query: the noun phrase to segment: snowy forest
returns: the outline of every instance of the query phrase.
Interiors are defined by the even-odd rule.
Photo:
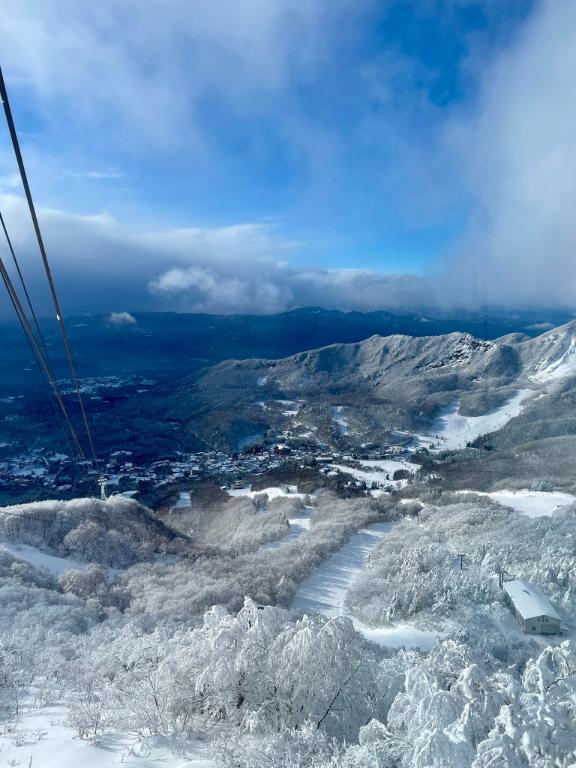
[[[390,496],[343,499],[326,490],[310,495],[254,492],[159,518],[133,500],[118,496],[106,501],[45,502],[1,509],[0,534],[4,543],[0,556],[2,751],[0,765],[23,765],[18,755],[30,754],[31,765],[51,765],[50,738],[68,745],[59,765],[110,765],[97,757],[113,747],[119,764],[240,767],[445,768],[569,768],[576,754],[576,656],[569,636],[547,639],[523,634],[506,604],[497,574],[502,571],[540,584],[569,624],[575,608],[574,506],[566,506],[551,515],[531,517],[479,495],[437,491],[416,481]],[[345,582],[344,599],[331,611],[302,610],[299,595],[311,575],[371,528],[383,532],[359,569],[352,555],[337,577]]]

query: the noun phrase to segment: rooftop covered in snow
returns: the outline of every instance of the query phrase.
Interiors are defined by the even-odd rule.
[[[541,590],[535,585],[521,579],[504,582],[503,588],[509,596],[519,614],[525,619],[535,618],[541,616],[547,616],[560,621],[560,617],[547,598]]]

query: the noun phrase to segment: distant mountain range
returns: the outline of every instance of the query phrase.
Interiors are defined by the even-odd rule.
[[[274,359],[336,343],[352,343],[377,335],[403,334],[413,336],[433,336],[457,331],[469,333],[480,338],[493,339],[512,332],[522,332],[533,336],[570,319],[568,313],[555,311],[532,313],[483,313],[454,314],[437,312],[430,314],[375,312],[343,312],[318,308],[306,308],[275,315],[218,315],[162,313],[135,313],[133,324],[114,324],[105,316],[70,317],[67,322],[81,377],[134,374],[165,378],[188,374],[227,359],[261,358]],[[12,394],[36,387],[40,379],[31,374],[32,358],[20,329],[16,324],[2,323],[0,327],[0,363],[3,371],[0,394]],[[45,320],[41,323],[58,372],[65,376],[64,356],[55,322]]]
[[[124,425],[136,417],[146,432],[162,442],[187,448],[207,447],[231,450],[263,438],[280,439],[289,435],[292,439],[348,448],[369,442],[402,442],[402,433],[428,432],[439,410],[459,401],[459,413],[477,417],[500,407],[520,390],[527,390],[526,409],[530,409],[531,394],[546,396],[576,375],[576,322],[571,322],[534,338],[514,332],[495,340],[482,340],[461,332],[438,336],[416,337],[403,335],[377,336],[353,344],[336,344],[278,359],[229,360],[179,380],[161,385],[119,406],[111,418]],[[573,433],[567,421],[567,433]]]
[[[424,428],[436,410],[461,391],[463,408],[481,410],[502,399],[522,376],[527,364],[523,350],[533,349],[534,382],[546,368],[539,356],[546,351],[536,343],[553,337],[542,331],[567,319],[566,313],[433,315],[343,312],[312,307],[269,316],[142,313],[119,324],[104,316],[73,317],[67,321],[79,373],[87,388],[86,401],[101,454],[127,447],[152,458],[180,448],[188,450],[209,446],[232,449],[263,435],[292,431],[327,444],[382,439],[392,431]],[[1,400],[5,418],[0,424],[0,447],[4,456],[31,449],[29,435],[34,434],[34,447],[63,449],[61,433],[55,427],[46,389],[35,369],[18,326],[0,325]],[[61,343],[53,323],[43,320],[43,328],[58,376],[66,377]],[[559,359],[563,341],[553,354]]]

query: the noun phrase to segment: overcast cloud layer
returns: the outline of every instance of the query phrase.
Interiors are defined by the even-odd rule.
[[[386,89],[391,79],[405,77],[409,63],[401,57],[386,62],[384,80],[368,70],[363,75],[384,106],[384,121],[361,124],[367,142],[387,141],[392,165],[380,169],[381,175],[398,176],[398,216],[432,218],[460,205],[466,209],[460,234],[420,276],[358,266],[352,247],[346,266],[302,265],[301,252],[310,246],[281,222],[258,217],[202,226],[183,220],[177,226],[131,219],[118,213],[79,214],[72,204],[40,209],[45,239],[67,312],[157,309],[217,312],[274,312],[305,305],[360,309],[442,306],[572,306],[576,298],[576,216],[576,106],[571,93],[576,71],[576,5],[541,1],[504,50],[466,62],[478,82],[474,98],[439,109],[425,98],[416,109],[430,118],[430,132],[416,136],[409,131],[411,110]],[[215,5],[201,2],[193,17],[188,2],[171,4],[171,14],[163,14],[159,3],[133,4],[88,6],[57,0],[47,4],[28,1],[9,7],[0,30],[0,38],[11,77],[49,113],[103,130],[103,115],[116,117],[117,137],[128,149],[137,136],[139,153],[180,145],[208,152],[206,127],[196,105],[217,95],[238,116],[270,113],[282,103],[285,116],[276,127],[306,159],[312,185],[321,189],[337,170],[348,134],[337,135],[320,119],[313,122],[296,106],[290,111],[292,81],[321,71],[328,51],[370,17],[371,2],[341,3],[338,15],[324,2],[229,0]],[[40,303],[46,300],[25,207],[12,172],[3,162],[0,203]],[[112,166],[71,171],[94,182],[118,183],[124,174]],[[52,172],[50,162],[34,144],[28,155],[39,175]],[[180,47],[195,51],[196,60],[192,68],[183,66]],[[108,34],[124,22],[121,36]],[[350,199],[359,204],[354,189],[349,188]],[[58,24],[59,11],[70,23]]]

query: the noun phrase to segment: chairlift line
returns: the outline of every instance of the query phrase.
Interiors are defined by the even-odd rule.
[[[52,299],[64,346],[72,380],[80,408],[84,425],[92,456],[93,463],[97,465],[98,461],[77,375],[70,344],[50,266],[44,244],[30,187],[28,181],[24,163],[14,122],[2,70],[0,66],[0,95],[19,171],[34,229],[50,290]]]

